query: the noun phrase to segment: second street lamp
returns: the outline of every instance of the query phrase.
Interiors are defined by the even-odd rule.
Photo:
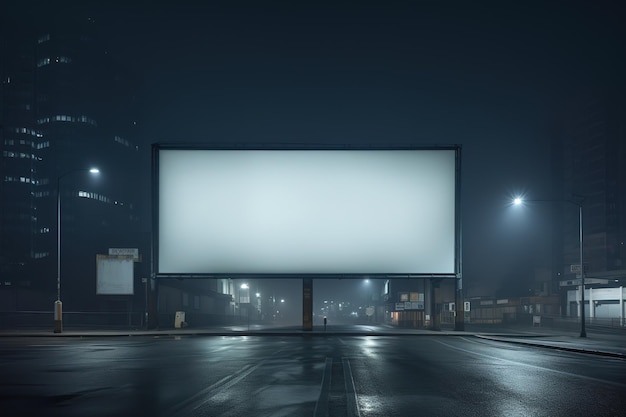
[[[91,168],[89,169],[78,169],[69,171],[62,174],[57,177],[56,191],[57,219],[57,299],[54,304],[54,333],[61,333],[63,329],[63,321],[61,295],[61,192],[60,185],[63,178],[73,173],[87,171],[92,174],[99,174],[100,171],[96,168]]]
[[[513,205],[521,205],[524,201],[535,202],[554,202],[569,203],[578,206],[579,212],[579,260],[580,266],[581,288],[581,298],[580,311],[581,319],[580,338],[586,338],[585,317],[585,275],[583,259],[583,200],[581,197],[578,201],[570,200],[524,200],[519,197],[513,200]]]

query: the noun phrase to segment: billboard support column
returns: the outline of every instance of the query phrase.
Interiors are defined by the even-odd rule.
[[[436,300],[437,302],[437,289],[440,287],[441,279],[435,278],[430,278],[430,306],[431,326],[431,330],[440,331],[438,316],[437,305]]]
[[[454,331],[464,331],[464,314],[465,316],[464,307],[464,301],[462,293],[462,278],[456,278],[455,281],[455,324]]]
[[[302,278],[303,298],[303,330],[310,331],[313,329],[313,287],[311,278]]]
[[[154,329],[158,328],[159,323],[158,322],[158,280],[154,279],[154,277],[150,277],[148,284],[148,288],[147,299],[148,306],[147,329]]]

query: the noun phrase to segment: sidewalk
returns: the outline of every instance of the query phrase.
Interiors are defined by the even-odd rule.
[[[0,337],[71,337],[75,338],[141,337],[222,336],[381,336],[462,336],[515,344],[617,358],[626,360],[626,331],[620,330],[611,333],[587,331],[587,338],[581,338],[578,333],[545,328],[523,328],[509,329],[497,328],[468,331],[407,329],[395,328],[388,326],[328,326],[327,331],[321,326],[315,326],[312,331],[305,331],[298,327],[281,327],[257,325],[241,325],[204,328],[198,328],[143,330],[124,329],[112,330],[101,329],[91,330],[65,330],[61,333],[53,333],[52,329],[22,329],[0,330]]]
[[[618,342],[594,339],[586,338],[582,338],[570,336],[556,336],[549,338],[545,336],[540,336],[536,338],[528,337],[519,338],[513,335],[509,336],[500,336],[478,335],[475,336],[484,339],[510,343],[558,350],[612,357],[618,358],[626,360],[626,349],[624,346],[625,340]]]

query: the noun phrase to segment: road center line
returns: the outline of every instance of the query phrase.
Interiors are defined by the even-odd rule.
[[[347,405],[347,417],[359,417],[360,415],[354,381],[349,360],[346,358],[342,358],[345,386]]]
[[[264,363],[260,362],[255,365],[246,365],[234,373],[223,378],[211,385],[201,390],[192,396],[172,407],[166,415],[177,415],[201,399],[204,398],[201,402],[193,407],[194,411],[208,402],[212,398],[219,393],[231,387],[246,377]]]
[[[332,362],[333,362],[332,358],[327,357],[325,362],[325,366],[322,379],[320,394],[316,403],[314,414],[315,417],[328,417],[328,408],[331,378]]]

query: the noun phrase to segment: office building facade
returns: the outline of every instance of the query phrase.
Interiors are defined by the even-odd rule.
[[[93,19],[86,17],[7,28],[3,32],[0,96],[0,149],[2,161],[0,165],[0,266],[2,273],[2,293],[10,308],[18,310],[51,307],[57,291],[58,219],[61,226],[61,292],[63,301],[71,309],[92,309],[110,301],[95,298],[96,254],[107,253],[109,247],[140,247],[144,253],[149,237],[142,227],[141,210],[137,200],[147,167],[142,166],[141,145],[137,135],[136,104],[133,79],[106,49]],[[91,176],[87,170],[96,166],[101,174]],[[57,210],[58,200],[61,206],[60,218]]]

